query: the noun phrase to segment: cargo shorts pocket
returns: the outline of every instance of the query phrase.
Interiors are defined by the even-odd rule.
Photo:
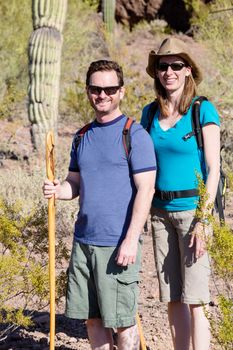
[[[121,316],[125,316],[127,317],[134,313],[136,311],[138,294],[138,288],[139,280],[138,276],[119,276],[121,277],[117,277],[117,313],[121,315]]]

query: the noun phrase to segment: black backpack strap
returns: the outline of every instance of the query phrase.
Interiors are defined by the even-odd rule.
[[[80,129],[77,131],[74,137],[75,149],[77,150],[80,143],[81,139],[90,127],[92,123],[91,121],[90,123],[89,123],[85,125]]]
[[[150,131],[153,119],[155,114],[158,107],[158,103],[157,100],[156,100],[152,102],[149,107],[147,116],[148,120],[148,123],[146,129],[149,134],[150,132]]]
[[[220,182],[219,182],[216,195],[215,202],[215,207],[219,215],[220,224],[224,222],[225,222],[224,209],[223,200],[224,202],[224,194],[223,196],[221,190],[220,186]]]
[[[192,137],[193,136],[195,136],[197,142],[198,148],[203,148],[203,142],[202,129],[200,123],[200,107],[203,100],[207,100],[207,98],[203,96],[200,96],[196,98],[192,105],[191,115],[192,115],[191,121],[192,127],[192,131],[183,136],[183,138],[185,141]]]
[[[220,154],[220,177],[217,190],[215,202],[215,208],[219,215],[220,224],[224,223],[225,221],[224,211],[225,207],[225,199],[227,184],[227,178],[225,172],[223,171],[222,164],[222,158]]]
[[[122,138],[123,144],[127,158],[128,158],[131,148],[131,140],[130,131],[131,127],[134,122],[135,121],[131,118],[127,118],[127,119],[124,126],[122,133]]]
[[[200,123],[200,108],[202,101],[207,100],[205,101],[209,100],[204,96],[200,96],[193,102],[192,111],[192,130],[196,138],[198,146],[198,148],[203,148],[203,140],[202,129]]]
[[[194,101],[192,109],[192,129],[197,141],[198,147],[198,148],[203,149],[204,146],[203,141],[202,129],[200,123],[200,108],[202,101],[207,100],[205,101],[209,100],[204,96],[200,96]],[[216,196],[215,201],[215,207],[219,215],[219,217],[220,223],[225,222],[224,211],[224,188],[226,185],[226,178],[224,173],[222,169],[222,162],[220,162],[220,179],[218,184]]]

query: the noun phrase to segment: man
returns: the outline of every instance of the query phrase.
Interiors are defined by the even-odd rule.
[[[69,200],[79,196],[80,208],[75,225],[74,240],[69,270],[66,306],[66,315],[71,318],[87,319],[87,329],[91,348],[95,350],[113,349],[112,328],[118,331],[118,350],[139,350],[139,340],[136,322],[138,284],[139,278],[141,241],[140,236],[149,211],[154,191],[156,162],[152,143],[149,136],[140,125],[134,123],[130,129],[131,149],[127,158],[123,145],[122,134],[127,118],[121,113],[119,105],[125,93],[123,78],[123,73],[117,62],[101,60],[91,63],[87,73],[86,82],[86,90],[89,101],[95,112],[95,119],[83,136],[78,146],[73,141],[68,175],[62,185],[57,179],[53,183],[46,180],[43,188],[45,198],[51,198],[54,194],[56,199]]]

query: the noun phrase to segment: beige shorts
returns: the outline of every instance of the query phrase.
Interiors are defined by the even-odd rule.
[[[200,259],[195,259],[194,252],[195,247],[189,248],[191,232],[195,223],[195,210],[191,210],[175,212],[167,211],[152,207],[151,212],[151,216],[153,243],[156,265],[160,289],[160,300],[164,302],[179,301],[188,304],[206,304],[210,302],[209,289],[210,264],[207,252]]]

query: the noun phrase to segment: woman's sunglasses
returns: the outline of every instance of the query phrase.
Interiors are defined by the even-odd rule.
[[[88,88],[88,89],[91,94],[100,95],[103,90],[107,96],[112,95],[116,94],[116,93],[120,88],[120,86],[110,86],[102,87],[93,85],[89,85]]]
[[[160,71],[164,72],[167,71],[168,67],[172,67],[170,68],[174,71],[179,71],[183,69],[186,65],[187,64],[183,63],[179,62],[181,63],[176,62],[178,63],[173,63],[169,64],[164,62],[165,63],[160,62],[162,63],[158,63],[157,69]]]

